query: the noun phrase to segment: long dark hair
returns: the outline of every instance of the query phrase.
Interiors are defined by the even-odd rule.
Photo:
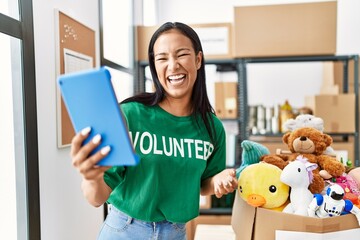
[[[166,22],[156,30],[151,39],[148,48],[148,59],[152,77],[155,88],[155,92],[151,93],[141,93],[124,100],[122,103],[129,102],[139,102],[145,105],[152,106],[156,105],[163,100],[165,96],[165,92],[157,76],[154,59],[154,44],[160,35],[172,29],[176,29],[190,39],[196,55],[200,52],[203,52],[200,40],[196,32],[188,25],[178,22]],[[191,98],[192,110],[192,115],[198,124],[197,118],[200,114],[211,139],[215,144],[215,130],[213,120],[211,115],[215,114],[208,98],[206,86],[205,65],[204,53],[203,55],[200,68],[197,71],[197,78],[194,85]]]

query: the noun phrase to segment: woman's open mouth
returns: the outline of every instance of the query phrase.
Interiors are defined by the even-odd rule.
[[[175,75],[168,76],[168,78],[167,78],[169,82],[173,85],[177,85],[182,83],[184,80],[186,75],[184,74],[179,74]]]

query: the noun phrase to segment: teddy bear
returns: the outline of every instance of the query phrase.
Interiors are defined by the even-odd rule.
[[[324,154],[324,152],[328,146],[330,146],[333,140],[330,136],[312,127],[300,127],[284,134],[282,140],[288,147],[290,154],[270,154],[261,156],[261,161],[275,165],[282,169],[291,161],[295,160],[300,155],[308,159],[309,162],[318,164],[318,168],[313,171],[313,179],[309,186],[309,190],[314,194],[323,192],[325,185],[325,180],[321,177],[319,173],[321,170],[325,170],[330,174],[335,177],[341,176],[345,171],[344,165],[334,157]]]
[[[283,128],[289,131],[292,131],[299,128],[304,127],[312,127],[322,132],[324,131],[324,122],[322,118],[314,116],[315,115],[309,114],[300,114],[294,119],[289,119],[283,124]],[[328,146],[324,153],[325,154],[329,155],[336,156],[336,154],[334,150],[331,146]]]

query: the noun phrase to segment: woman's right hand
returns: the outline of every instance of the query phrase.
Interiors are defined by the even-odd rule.
[[[71,150],[70,154],[72,159],[72,164],[79,172],[82,176],[83,180],[82,185],[82,189],[86,198],[91,204],[95,206],[99,206],[103,204],[108,198],[111,192],[111,188],[106,184],[103,178],[104,172],[111,167],[105,166],[98,166],[97,163],[107,155],[111,150],[109,146],[105,146],[97,152],[92,155],[89,154],[100,144],[101,140],[101,135],[96,135],[87,143],[83,145],[84,140],[88,137],[92,128],[88,127],[82,130],[73,137],[71,144]]]

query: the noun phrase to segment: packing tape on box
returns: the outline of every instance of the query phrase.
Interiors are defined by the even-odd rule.
[[[330,232],[339,231],[340,229],[340,224],[338,223],[333,223],[335,224],[330,224],[321,226],[315,225],[309,224],[311,225],[306,225],[305,228],[307,232],[321,233]]]
[[[339,99],[335,94],[331,99],[331,104],[334,106],[338,106],[338,99]]]
[[[332,122],[330,123],[331,129],[331,131],[334,132],[338,132],[340,127],[338,122]]]

